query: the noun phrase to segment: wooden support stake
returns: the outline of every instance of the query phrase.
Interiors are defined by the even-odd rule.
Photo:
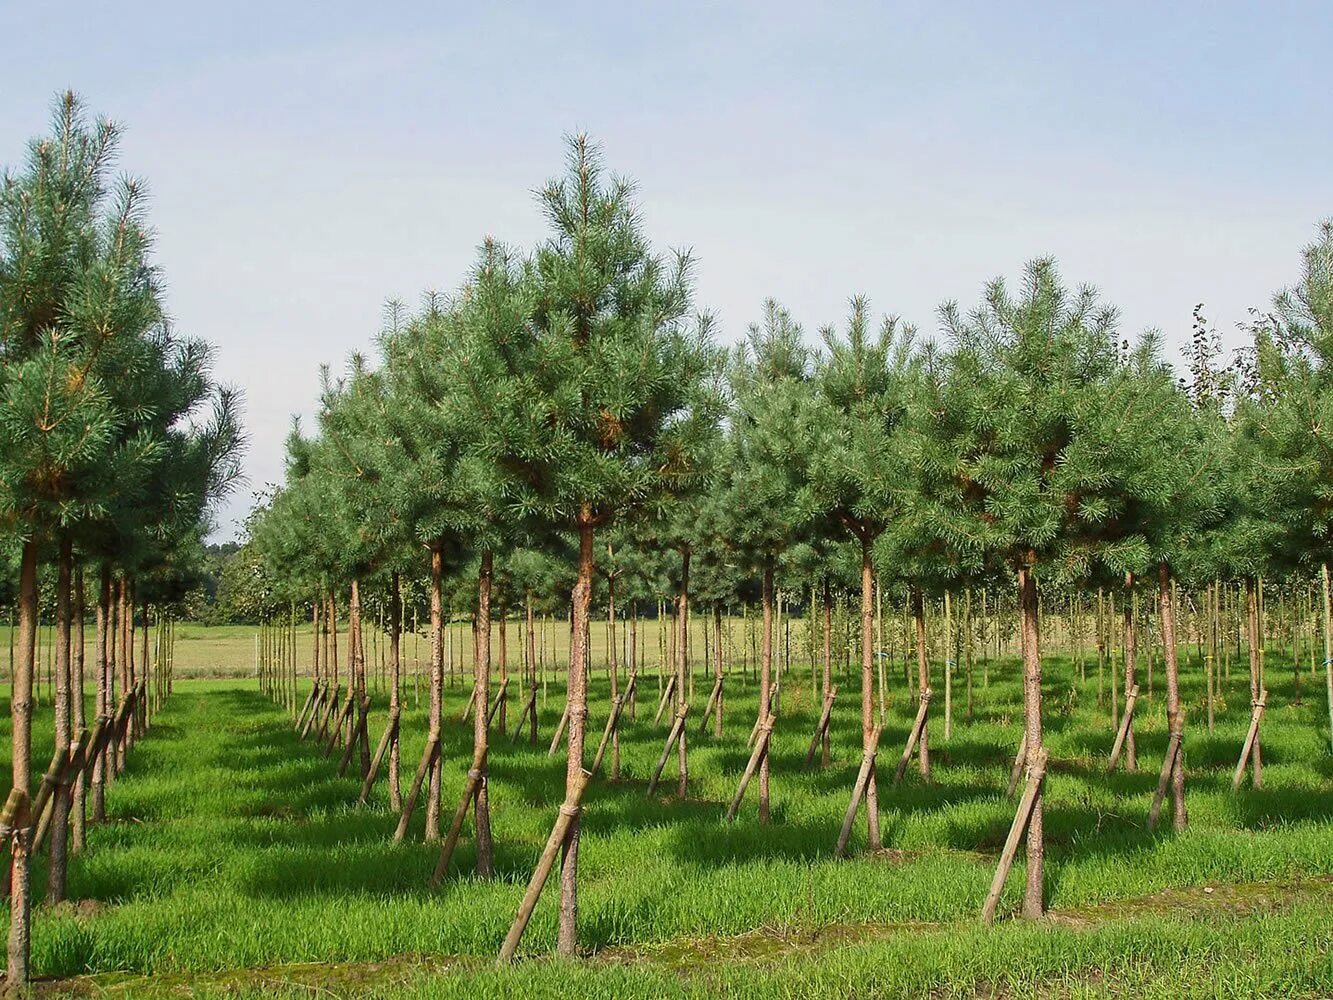
[[[595,754],[589,773],[595,776],[599,769],[612,734],[617,729],[625,705],[630,699],[637,680],[636,671],[632,669],[625,688],[613,701],[612,708]]]
[[[511,962],[553,866],[557,855],[566,840],[570,827],[581,811],[581,802],[591,775],[584,770],[581,780],[569,792],[560,809],[550,835],[537,864],[512,925],[507,934],[498,957],[497,964],[504,965]]]
[[[331,755],[333,748],[341,741],[342,731],[354,707],[354,690],[349,688],[348,694],[342,706],[337,712],[328,734],[328,740],[322,755],[327,758]]]
[[[440,749],[440,736],[432,735],[428,739],[407,797],[404,802],[403,809],[393,837],[393,843],[401,843],[404,839],[424,781]]]
[[[838,690],[836,686],[832,686],[825,697],[821,715],[814,732],[805,760],[805,766],[809,767],[812,763],[823,738],[829,727],[832,709]]]
[[[760,729],[761,722],[769,715],[776,715],[775,708],[780,684],[780,680],[770,687],[768,700],[762,711],[758,715],[747,741],[747,748],[752,747]]]
[[[1021,739],[1011,770],[1006,792],[1006,797],[1011,799],[1015,792],[1026,763],[1027,736],[1025,731]]]
[[[524,727],[528,722],[530,717],[536,710],[536,699],[538,695],[538,690],[535,686],[530,689],[528,697],[518,716],[518,721],[511,738],[511,742],[517,742]]]
[[[982,910],[982,919],[988,925],[992,924],[1005,881],[1011,868],[1022,837],[1027,827],[1045,775],[1049,752],[1042,746],[1032,755],[1028,770],[1027,784],[1009,832],[989,891]]]
[[[654,719],[654,724],[659,723],[667,705],[668,705],[676,684],[676,678],[673,674],[670,678],[662,694]]]
[[[647,790],[647,796],[653,796],[671,751],[684,727],[689,706],[686,702],[679,709],[672,726],[668,733],[662,753],[655,768]]]
[[[315,703],[317,697],[319,686],[316,682],[312,687],[297,719],[294,728],[304,736],[304,731],[307,714],[312,708]]]
[[[895,773],[893,785],[899,784],[904,775],[925,724],[927,716],[928,708],[932,693],[931,689],[928,688],[921,692],[918,711],[906,742],[904,750]]]
[[[1181,752],[1181,733],[1171,733],[1158,784],[1150,810],[1148,821],[1148,832],[1153,832],[1158,824],[1166,792],[1168,788],[1179,756]]]
[[[755,743],[754,748],[726,814],[725,821],[729,823],[733,821],[738,811],[749,783],[763,760],[767,755],[775,718],[770,714],[761,727],[759,736]]]
[[[558,723],[551,743],[548,752],[548,756],[554,756],[559,747],[565,732],[568,723],[569,715],[568,703],[566,706]]]
[[[399,731],[401,708],[396,706],[391,712],[389,720],[372,760],[370,769],[363,782],[359,800],[360,805],[366,805],[373,786],[377,779],[385,754]]]
[[[509,678],[505,677],[501,682],[492,704],[488,712],[486,724],[488,732],[495,715],[499,707],[506,697]]]
[[[851,797],[839,835],[834,854],[835,858],[844,858],[857,811],[867,789],[871,771],[875,763],[882,727],[876,726],[872,731],[871,747],[865,751],[854,783]]]
[[[1136,702],[1139,692],[1139,686],[1136,684],[1131,688],[1126,697],[1122,719],[1113,746],[1107,767],[1108,773],[1114,770],[1119,762],[1132,724]]]
[[[478,690],[474,682],[474,686],[471,692],[468,700],[460,716],[460,723],[467,720],[472,710],[477,698]]]
[[[311,710],[310,714],[300,732],[300,738],[303,742],[309,734],[314,724],[322,713],[326,703],[327,693],[327,685],[316,683],[315,687],[316,695],[315,702]]]
[[[1233,792],[1239,790],[1255,743],[1257,739],[1260,723],[1266,704],[1267,693],[1265,689],[1260,692],[1259,699],[1252,704],[1252,716],[1239,761],[1233,776],[1232,787]]]
[[[715,680],[702,715],[701,724],[699,731],[700,735],[706,733],[710,720],[710,716],[717,701],[721,693],[723,680],[720,676]]]
[[[88,729],[80,730],[76,740],[68,749],[55,780],[56,788],[68,788],[72,786],[77,775],[81,771],[87,750],[90,744]],[[40,812],[34,812],[33,817],[37,825],[30,849],[31,854],[36,854],[40,849],[47,833],[54,810],[55,793],[47,797]]]
[[[340,777],[345,776],[355,749],[363,739],[368,743],[368,735],[366,731],[366,722],[370,701],[369,697],[359,700],[357,707],[357,720],[353,730],[353,736],[348,742],[340,760],[338,772]]]
[[[468,772],[464,790],[442,847],[440,855],[429,883],[431,888],[438,888],[442,882],[447,871],[464,823],[468,809],[474,802],[484,783],[484,770],[487,752],[482,748],[477,748],[474,752],[472,764]]]

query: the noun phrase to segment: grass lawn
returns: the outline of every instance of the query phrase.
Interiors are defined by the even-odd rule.
[[[989,688],[977,687],[973,719],[965,719],[961,679],[956,687],[954,738],[944,741],[938,696],[930,738],[935,781],[888,786],[913,710],[900,681],[893,683],[880,767],[884,852],[866,856],[862,818],[847,862],[830,857],[860,755],[855,684],[844,679],[834,722],[834,764],[807,773],[802,762],[819,706],[800,671],[788,677],[773,745],[774,823],[760,827],[752,800],[732,826],[721,818],[744,762],[758,690],[732,677],[724,739],[690,732],[690,799],[644,794],[666,728],[652,723],[657,681],[645,678],[637,721],[626,725],[622,783],[599,777],[587,798],[581,855],[580,932],[590,958],[575,965],[550,959],[556,927],[554,879],[528,928],[517,967],[495,971],[493,961],[563,794],[563,762],[545,753],[564,693],[552,683],[536,748],[494,734],[491,802],[499,879],[488,884],[466,878],[474,857],[467,829],[450,879],[439,892],[425,886],[438,849],[420,843],[421,809],[409,845],[389,844],[395,822],[382,781],[369,808],[356,807],[359,782],[294,735],[288,716],[243,680],[184,680],[108,796],[112,822],[90,830],[89,850],[70,865],[70,904],[36,911],[32,965],[50,993],[137,996],[905,996],[1323,996],[1333,993],[1333,803],[1325,705],[1307,678],[1305,703],[1294,703],[1292,680],[1273,671],[1264,734],[1265,789],[1230,793],[1230,778],[1249,714],[1245,678],[1233,670],[1213,738],[1203,725],[1202,670],[1186,666],[1189,832],[1148,834],[1144,825],[1166,743],[1164,690],[1139,700],[1139,773],[1106,775],[1104,760],[1114,737],[1093,676],[1081,682],[1068,661],[1051,658],[1046,669],[1047,732],[1053,763],[1047,798],[1049,921],[1033,926],[1014,919],[1023,873],[1015,868],[996,929],[980,928],[977,916],[1014,808],[1003,792],[1019,731],[1021,692],[1016,661],[992,662]],[[459,722],[466,688],[446,690],[445,815],[461,790],[470,753],[470,725]],[[408,699],[403,722],[405,784],[424,744],[425,710]],[[605,678],[594,671],[590,726],[599,733],[609,705]],[[49,713],[41,713],[34,760],[50,755]],[[382,697],[372,722],[372,740],[384,725]]]

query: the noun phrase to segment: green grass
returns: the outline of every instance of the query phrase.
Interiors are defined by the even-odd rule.
[[[761,828],[751,799],[733,826],[721,819],[743,764],[758,691],[732,676],[725,739],[690,734],[690,799],[647,798],[643,784],[660,751],[665,726],[652,725],[656,680],[646,677],[637,718],[624,735],[624,782],[598,780],[588,796],[581,853],[580,932],[593,960],[580,967],[542,959],[502,973],[490,967],[562,796],[563,764],[545,753],[563,694],[552,684],[537,749],[494,734],[491,796],[499,878],[489,884],[456,875],[438,892],[425,887],[437,850],[420,842],[420,810],[408,845],[388,843],[395,822],[382,781],[370,808],[357,808],[358,783],[293,734],[287,716],[245,681],[184,681],[108,797],[112,821],[91,831],[89,849],[70,867],[70,896],[97,904],[36,911],[33,968],[44,977],[95,976],[65,986],[177,995],[316,995],[430,996],[575,995],[600,996],[1010,995],[1327,995],[1333,988],[1328,936],[1333,890],[1319,878],[1333,873],[1333,817],[1325,706],[1307,677],[1305,704],[1294,703],[1291,677],[1272,672],[1264,735],[1265,789],[1230,793],[1230,778],[1249,713],[1244,678],[1233,672],[1213,738],[1203,726],[1201,670],[1186,667],[1189,832],[1148,834],[1144,825],[1166,741],[1163,692],[1139,700],[1139,773],[1106,775],[1103,763],[1113,737],[1108,712],[1097,707],[1095,676],[1082,684],[1067,661],[1052,657],[1046,668],[1047,732],[1054,765],[1047,792],[1048,896],[1058,918],[1035,927],[1012,919],[987,932],[976,919],[1014,808],[1003,792],[1019,730],[1020,690],[1013,661],[992,665],[990,688],[977,687],[974,719],[964,719],[961,677],[956,685],[954,738],[944,741],[938,692],[931,735],[934,782],[926,786],[912,772],[900,788],[887,788],[914,706],[893,680],[882,754],[880,805],[886,853],[836,863],[830,856],[860,754],[855,684],[846,678],[835,716],[833,767],[809,773],[801,767],[817,707],[800,670],[789,677],[773,746],[774,823]],[[445,813],[461,789],[470,752],[470,724],[457,721],[467,690],[446,691]],[[522,944],[525,956],[545,955],[555,946],[555,884],[550,885]],[[404,723],[405,783],[424,742],[425,712],[409,698]],[[599,733],[608,705],[604,677],[595,673],[591,725]],[[49,755],[49,716],[42,716],[33,759]],[[454,862],[465,873],[475,860],[468,830]],[[1022,877],[1016,869],[1001,910],[1015,909]],[[1134,903],[1180,886],[1199,891]],[[1246,886],[1206,897],[1199,887]],[[852,849],[865,849],[861,820]]]

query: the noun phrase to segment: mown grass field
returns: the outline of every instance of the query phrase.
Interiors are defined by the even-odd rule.
[[[71,862],[70,903],[36,913],[32,962],[48,993],[121,996],[632,997],[930,996],[1326,996],[1333,992],[1333,802],[1325,704],[1307,677],[1304,703],[1294,701],[1291,676],[1272,671],[1264,737],[1265,788],[1231,794],[1230,779],[1249,714],[1246,679],[1234,668],[1213,738],[1204,727],[1202,670],[1185,667],[1189,832],[1148,834],[1146,817],[1166,742],[1163,690],[1139,702],[1139,773],[1104,773],[1113,734],[1093,676],[1082,683],[1068,660],[1050,658],[1046,669],[1047,734],[1054,764],[1047,795],[1049,920],[1033,926],[1010,918],[988,931],[977,918],[1014,807],[1003,791],[1019,734],[1020,692],[1015,661],[992,663],[990,687],[976,690],[974,718],[965,719],[961,679],[956,689],[954,737],[946,742],[937,711],[930,731],[935,780],[887,788],[913,709],[900,680],[892,680],[881,762],[882,854],[866,857],[861,819],[849,861],[830,857],[860,754],[855,682],[846,678],[835,716],[833,766],[807,773],[802,763],[818,708],[802,669],[789,675],[773,746],[774,823],[761,828],[751,800],[732,826],[722,816],[746,757],[758,691],[733,674],[724,739],[690,730],[690,799],[644,795],[666,728],[652,723],[657,681],[645,678],[637,717],[624,735],[624,781],[598,778],[587,799],[581,857],[580,928],[589,958],[576,964],[553,960],[556,886],[548,885],[513,969],[495,970],[493,961],[563,794],[563,761],[545,753],[564,693],[551,684],[537,748],[494,733],[491,797],[499,879],[487,884],[466,877],[474,857],[468,829],[443,889],[426,888],[438,849],[420,843],[420,810],[408,845],[389,844],[395,822],[382,781],[369,808],[356,807],[359,783],[294,734],[288,716],[245,680],[184,680],[108,796],[112,822],[91,830],[88,851]],[[461,790],[470,753],[470,724],[459,721],[467,689],[446,690],[445,814]],[[424,743],[425,711],[408,698],[404,724],[405,783]],[[608,709],[606,679],[595,670],[590,726],[599,733]],[[49,756],[50,716],[42,712],[34,759]],[[1022,879],[1016,868],[1001,912],[1013,913]],[[372,724],[376,740],[385,716],[381,697]]]

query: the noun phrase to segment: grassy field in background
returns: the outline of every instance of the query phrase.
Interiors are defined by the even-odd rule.
[[[733,675],[724,738],[690,732],[690,798],[644,795],[666,728],[652,723],[656,684],[651,675],[624,738],[624,781],[598,779],[588,795],[581,854],[580,931],[590,958],[579,966],[554,960],[555,883],[539,904],[514,970],[491,966],[563,794],[563,761],[545,754],[564,690],[554,682],[542,707],[539,746],[493,736],[491,797],[498,878],[489,884],[466,877],[475,858],[468,828],[444,888],[426,888],[437,849],[420,843],[423,817],[414,818],[411,843],[395,847],[384,782],[366,809],[356,805],[359,782],[294,735],[287,715],[244,681],[183,681],[109,796],[110,823],[90,830],[89,849],[70,866],[71,903],[35,913],[34,966],[53,992],[124,996],[841,996],[1105,996],[1325,996],[1333,992],[1333,804],[1325,704],[1307,677],[1298,702],[1290,675],[1272,671],[1264,736],[1265,788],[1231,794],[1230,778],[1249,714],[1246,680],[1239,670],[1225,683],[1215,736],[1205,732],[1201,667],[1185,666],[1189,832],[1148,834],[1144,825],[1166,741],[1163,691],[1139,701],[1139,773],[1104,773],[1113,734],[1093,676],[1082,682],[1068,660],[1052,656],[1046,663],[1047,734],[1053,760],[1047,799],[1049,922],[980,928],[977,916],[1014,808],[1003,792],[1019,730],[1021,692],[1016,661],[995,662],[967,720],[958,683],[953,738],[945,741],[937,711],[930,732],[935,781],[887,786],[914,708],[898,678],[891,677],[880,798],[885,851],[868,857],[859,821],[848,861],[830,858],[860,753],[854,680],[845,680],[834,719],[834,764],[821,772],[801,767],[818,706],[801,669],[789,675],[773,749],[773,824],[759,826],[752,798],[731,826],[722,817],[747,756],[745,743],[756,709],[757,687]],[[446,691],[445,813],[461,790],[470,754],[470,723],[459,722],[467,688]],[[405,782],[424,743],[425,710],[409,697],[403,722]],[[590,726],[598,732],[608,709],[606,678],[594,671]],[[38,720],[34,760],[49,756],[50,718]],[[1013,913],[1022,882],[1021,865],[1012,876],[1001,911]],[[385,715],[380,697],[371,724],[377,740]]]

